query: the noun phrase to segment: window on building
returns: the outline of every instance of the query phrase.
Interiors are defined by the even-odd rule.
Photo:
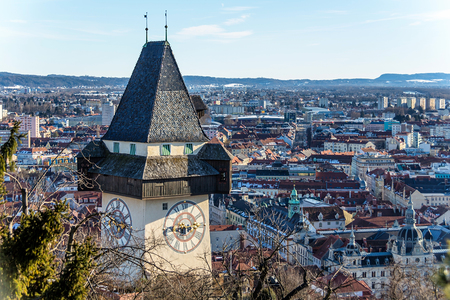
[[[119,144],[118,142],[114,142],[113,145],[113,152],[115,153],[119,153],[120,151]]]
[[[327,225],[330,225],[332,223],[328,222],[327,221]]]
[[[368,277],[367,276],[367,273],[366,272],[362,272],[362,273],[361,277],[364,278]]]
[[[374,282],[372,282],[372,289],[375,289],[376,287],[376,283]]]
[[[162,209],[164,210],[168,210],[168,203],[162,203]]]
[[[376,271],[373,271],[372,273],[372,277],[376,277]]]
[[[320,221],[319,226],[320,227],[322,227],[322,223]]]
[[[193,144],[186,144],[185,147],[185,154],[192,154],[193,152]]]
[[[135,155],[136,153],[136,144],[130,144],[130,153],[131,155]]]
[[[381,271],[381,272],[380,276],[383,277],[385,277],[385,271]]]
[[[171,149],[170,144],[165,144],[163,145],[162,146],[161,151],[161,155],[166,156],[167,156],[171,154]]]

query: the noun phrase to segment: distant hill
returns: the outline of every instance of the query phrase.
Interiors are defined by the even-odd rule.
[[[373,79],[345,79],[323,80],[295,79],[297,80],[283,80],[268,78],[224,78],[204,76],[183,76],[187,86],[233,86],[240,85],[259,88],[285,88],[318,87],[372,86],[387,87],[450,87],[450,74],[442,73],[421,73],[419,74],[384,74],[377,78]],[[13,86],[18,85],[30,87],[65,87],[70,88],[83,86],[90,87],[119,86],[126,86],[129,78],[105,77],[81,76],[51,75],[44,76],[34,75],[26,75],[3,72],[0,72],[0,86]]]
[[[33,75],[26,75],[3,72],[0,72],[0,86],[13,86],[18,85],[30,87],[65,87],[70,88],[80,86],[87,86],[91,87],[98,86],[125,86],[127,83],[129,78],[102,77],[84,76],[49,75],[45,76]]]

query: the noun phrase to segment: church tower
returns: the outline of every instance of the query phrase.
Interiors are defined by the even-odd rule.
[[[143,48],[108,131],[101,140],[89,143],[78,156],[78,170],[87,177],[89,181],[79,184],[79,190],[97,190],[102,192],[103,211],[110,213],[110,221],[103,224],[102,231],[102,241],[108,233],[111,242],[124,247],[139,243],[145,248],[145,241],[154,237],[163,241],[163,247],[157,251],[161,258],[182,269],[193,269],[205,265],[197,258],[205,254],[210,258],[209,215],[209,206],[208,195],[215,193],[229,193],[231,186],[231,163],[232,155],[219,143],[211,143],[202,130],[196,110],[185,85],[168,41],[147,42]]]
[[[396,240],[390,250],[395,261],[399,263],[408,264],[414,263],[423,264],[431,263],[433,261],[432,244],[427,244],[420,229],[416,227],[415,212],[413,206],[412,200],[410,195],[407,208],[405,215],[405,225],[398,233]]]
[[[295,213],[300,213],[300,202],[298,199],[297,190],[296,192],[295,185],[294,184],[293,190],[292,190],[288,204],[288,217],[289,219],[293,217]]]

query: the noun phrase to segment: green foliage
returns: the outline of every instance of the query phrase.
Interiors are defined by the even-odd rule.
[[[4,175],[8,168],[8,161],[9,163],[9,169],[14,171],[14,163],[12,159],[13,154],[17,151],[17,148],[20,142],[20,139],[25,137],[27,134],[19,134],[20,126],[21,122],[16,121],[10,131],[10,136],[6,142],[0,147],[0,197],[7,193],[4,184]]]
[[[447,256],[445,260],[445,265],[440,268],[438,272],[435,276],[436,281],[439,286],[443,287],[443,291],[445,295],[449,300],[450,298],[450,256]],[[447,242],[448,246],[449,248],[450,246],[450,241]],[[449,253],[450,255],[450,250]]]
[[[1,236],[2,242],[0,246],[0,299],[28,299],[41,297],[45,299],[85,299],[87,294],[86,279],[95,265],[93,258],[97,254],[95,245],[89,238],[82,243],[72,242],[71,251],[67,252],[64,260],[58,260],[52,250],[63,237],[64,227],[63,221],[68,219],[68,208],[65,203],[59,202],[53,208],[38,212],[32,212],[28,215],[22,215],[20,227],[11,235],[7,229],[2,227]],[[58,275],[57,270],[61,270]]]
[[[13,233],[8,225],[12,218],[4,216],[0,220],[0,299],[85,299],[87,295],[87,279],[95,265],[94,258],[97,253],[95,244],[89,239],[79,242],[72,239],[68,242],[65,233],[70,218],[67,203],[58,202],[51,207],[45,207],[41,210],[36,212],[32,211],[27,215],[23,214],[20,220],[20,225]],[[4,176],[7,170],[12,168],[12,156],[16,151],[21,139],[24,135],[19,134],[20,122],[15,122],[10,136],[6,142],[0,149],[0,195],[6,194],[6,190],[3,181]],[[75,226],[71,233],[72,238],[79,226]],[[63,244],[67,244],[67,248],[63,249]]]
[[[58,281],[53,286],[52,292],[50,294],[56,298],[54,299],[71,299],[80,300],[85,299],[87,294],[86,283],[86,278],[88,278],[91,271],[95,266],[95,264],[92,258],[97,254],[97,251],[94,243],[89,239],[82,243],[74,242],[71,248],[71,252],[67,254],[67,261]]]
[[[28,215],[23,215],[21,219],[21,224],[17,230],[11,235],[5,227],[2,232],[2,243],[0,247],[1,291],[3,298],[37,297],[43,293],[48,289],[50,281],[55,279],[55,256],[49,251],[63,231],[63,227],[61,218],[66,210],[66,206],[60,203],[56,205],[54,209],[48,209],[42,212],[36,213],[32,212]]]

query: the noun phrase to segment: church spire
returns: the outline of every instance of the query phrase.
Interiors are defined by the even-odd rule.
[[[405,214],[406,219],[405,220],[405,224],[408,225],[413,226],[415,223],[416,222],[415,217],[415,213],[412,201],[411,195],[409,196],[408,207]]]
[[[300,203],[298,200],[298,196],[296,188],[295,190],[295,185],[294,183],[293,189],[291,193],[290,198],[288,202],[288,217],[291,218],[293,217],[295,213],[300,213]],[[301,220],[300,220],[298,221],[303,221]]]
[[[351,231],[349,244],[355,245],[355,236],[353,228],[353,224],[352,227]]]

